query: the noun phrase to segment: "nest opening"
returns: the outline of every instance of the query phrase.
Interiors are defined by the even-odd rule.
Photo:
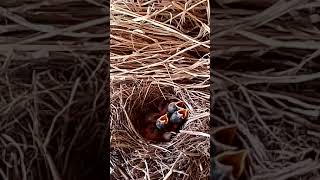
[[[150,86],[140,87],[139,90],[135,90],[126,100],[127,104],[125,109],[132,124],[137,133],[142,136],[146,140],[150,140],[143,132],[147,125],[146,119],[154,114],[160,114],[154,117],[155,119],[160,117],[161,107],[167,106],[170,102],[178,100],[178,97],[175,96],[174,90],[172,87],[153,85],[148,85]]]
[[[161,179],[164,174],[168,173],[168,169],[164,169],[160,172],[159,170],[166,164],[172,164],[176,158],[179,165],[179,170],[186,172],[192,177],[207,177],[210,168],[208,154],[209,146],[209,142],[208,138],[204,136],[185,133],[188,132],[202,132],[208,130],[209,119],[206,110],[200,108],[208,105],[197,100],[198,97],[184,89],[174,84],[167,84],[156,82],[147,82],[138,80],[136,81],[126,81],[126,83],[121,82],[112,84],[111,109],[111,155],[112,173],[114,177],[120,177],[126,175],[132,176],[132,179],[141,179],[144,175],[144,169],[147,164],[150,173],[153,179]],[[144,135],[142,131],[147,126],[144,122],[145,117],[152,113],[159,112],[159,106],[166,105],[172,102],[178,102],[180,101],[186,102],[188,108],[192,114],[189,118],[196,116],[201,116],[190,123],[184,124],[180,127],[186,131],[172,135],[169,141],[156,141],[148,140]],[[185,150],[199,154],[199,157],[184,155],[181,152]],[[201,172],[192,170],[200,165],[206,168]],[[135,161],[130,161],[130,164],[125,164],[131,159],[135,159]],[[198,144],[197,147],[191,146],[195,143]],[[180,173],[173,176],[183,176]],[[191,163],[194,161],[200,161],[197,163]],[[175,144],[173,147],[171,144]]]

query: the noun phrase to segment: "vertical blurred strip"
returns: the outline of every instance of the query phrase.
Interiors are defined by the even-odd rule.
[[[246,153],[236,151],[238,160],[248,159],[245,169],[247,177],[258,180],[271,179],[288,179],[292,180],[305,179],[319,179],[320,167],[319,159],[320,109],[319,105],[320,99],[319,89],[320,69],[320,43],[319,34],[320,13],[319,3],[312,0],[217,0],[212,2],[211,21],[211,67],[212,85],[211,103],[215,105],[211,109],[211,122],[214,130],[219,129],[219,133],[212,131],[217,136],[210,138],[216,143],[215,139],[228,144],[227,140],[233,136],[234,132],[227,130],[226,125],[236,126],[236,135],[238,144],[229,143],[239,149],[246,149]],[[223,153],[218,157],[231,164],[225,157],[230,157],[230,154]],[[216,134],[223,134],[224,139]],[[217,153],[214,148],[212,154]]]
[[[66,180],[107,179],[108,167],[108,144],[107,131],[109,108],[109,53],[107,44],[109,43],[109,2],[105,0],[78,1],[70,0],[61,1],[2,1],[0,5],[0,143],[0,179],[35,180]]]
[[[211,166],[210,171],[210,180],[215,180],[214,177],[214,172],[215,166],[214,157],[215,147],[211,140],[212,138],[212,133],[214,126],[214,119],[213,115],[214,107],[214,77],[213,73],[214,65],[214,58],[213,60],[214,54],[214,44],[213,35],[214,23],[213,19],[214,13],[214,4],[211,0],[210,7],[210,51],[210,162]]]

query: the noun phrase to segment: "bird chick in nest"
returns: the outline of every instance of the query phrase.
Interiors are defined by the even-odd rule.
[[[176,131],[178,131],[181,127],[186,121],[189,115],[189,111],[185,103],[186,102],[180,101],[176,102],[171,102],[168,106],[167,111],[168,109],[169,121],[170,127]]]
[[[169,124],[169,118],[167,114],[165,114],[160,117],[156,119],[156,125],[157,129],[162,130],[164,130]]]
[[[171,115],[177,111],[181,109],[187,109],[187,107],[186,103],[182,101],[177,101],[179,102],[172,102],[168,105],[167,110],[169,114],[170,115]]]
[[[172,103],[164,102],[160,103],[158,107],[158,112],[147,115],[143,125],[144,127],[143,132],[143,136],[147,139],[155,141],[159,141],[163,142],[170,141],[173,135],[174,135],[179,131],[181,127],[185,122],[188,117],[189,113],[189,111],[186,105],[183,101],[179,101],[177,102],[170,102]]]
[[[187,118],[188,117],[188,113],[189,113],[187,109],[181,109],[177,111],[176,111],[172,114],[170,118],[170,122],[174,124],[180,124],[184,122]]]
[[[168,126],[169,120],[167,113],[161,116],[160,115],[159,113],[155,113],[152,115],[148,116],[146,121],[145,122],[145,127],[142,132],[144,133],[142,135],[147,139],[153,141],[163,142],[167,142],[171,140],[172,135],[176,133],[168,131],[167,132],[165,128]]]

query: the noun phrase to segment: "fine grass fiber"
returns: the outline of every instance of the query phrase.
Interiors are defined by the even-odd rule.
[[[111,126],[111,162],[113,171],[112,176],[116,178],[124,177],[138,179],[147,175],[152,179],[162,179],[166,174],[170,173],[172,177],[206,177],[210,166],[209,161],[209,145],[208,134],[200,133],[208,130],[208,112],[196,112],[200,109],[193,109],[189,119],[182,129],[184,130],[167,143],[150,143],[140,134],[140,130],[144,127],[143,120],[144,113],[157,110],[157,106],[160,102],[176,99],[182,99],[187,102],[193,102],[183,93],[174,93],[173,87],[167,86],[163,86],[159,87],[150,83],[138,84],[131,86],[127,83],[115,88],[117,91],[112,91]],[[203,167],[203,172],[199,171],[199,166]],[[205,107],[207,104],[198,104]],[[188,106],[194,106],[192,103]],[[171,167],[175,168],[170,171]]]
[[[106,53],[108,32],[106,28],[109,20],[108,13],[109,9],[108,2],[103,0],[89,1],[68,0],[58,1],[34,0],[30,1],[21,0],[17,1],[2,1],[0,5],[0,180],[73,180],[104,179],[106,175],[105,167],[106,147],[106,114],[108,103],[106,90],[107,82],[106,66],[108,57]]]
[[[210,172],[210,153],[209,118],[210,97],[209,50],[209,1],[191,1],[111,1],[111,62],[110,76],[111,84],[111,140],[111,167],[110,171],[112,179],[208,179]],[[138,131],[143,127],[140,122],[145,112],[153,111],[163,101],[180,99],[186,102],[190,108],[190,115],[188,120],[177,135],[169,142],[163,143],[151,143],[145,140]]]
[[[214,127],[236,124],[241,138],[249,152],[251,179],[258,180],[277,179],[282,180],[319,179],[320,171],[320,129],[319,117],[320,107],[319,81],[320,61],[320,33],[319,2],[311,0],[217,0],[212,2],[211,21],[212,25],[211,32],[211,41],[213,45],[212,62],[212,87],[214,92],[211,101],[212,107],[211,122]]]

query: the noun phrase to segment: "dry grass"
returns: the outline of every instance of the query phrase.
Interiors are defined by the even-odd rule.
[[[241,131],[241,135],[250,151],[250,157],[252,164],[253,179],[307,179],[314,176],[319,176],[320,172],[319,114],[320,110],[319,81],[319,50],[320,46],[319,35],[319,3],[311,0],[269,1],[231,0],[233,1],[219,0],[214,4],[211,13],[211,21],[214,25],[211,36],[214,47],[212,70],[214,95],[211,100],[214,105],[212,117],[213,126],[217,126],[236,123]]]
[[[105,94],[106,82],[105,65],[107,56],[105,52],[107,36],[106,26],[108,22],[108,11],[107,2],[98,0],[95,2],[74,0],[56,1],[35,0],[29,1],[21,0],[19,1],[2,1],[0,7],[0,179],[7,180],[17,179],[21,180],[34,179],[58,180],[63,179],[96,179],[104,177],[103,158],[105,154],[104,139],[106,127],[105,122],[105,111],[108,102]]]
[[[110,71],[111,85],[111,168],[112,177],[116,179],[177,179],[207,179],[210,172],[209,150],[210,146],[208,135],[209,125],[209,101],[210,97],[209,86],[210,77],[209,72],[209,16],[209,1],[188,1],[111,1],[111,67]],[[164,98],[178,98],[187,102],[192,109],[188,124],[183,127],[183,131],[168,143],[156,144],[148,144],[135,129],[134,124],[137,120],[134,115],[135,111],[129,111],[135,106],[131,105],[136,101],[139,105],[151,103],[149,99]]]

